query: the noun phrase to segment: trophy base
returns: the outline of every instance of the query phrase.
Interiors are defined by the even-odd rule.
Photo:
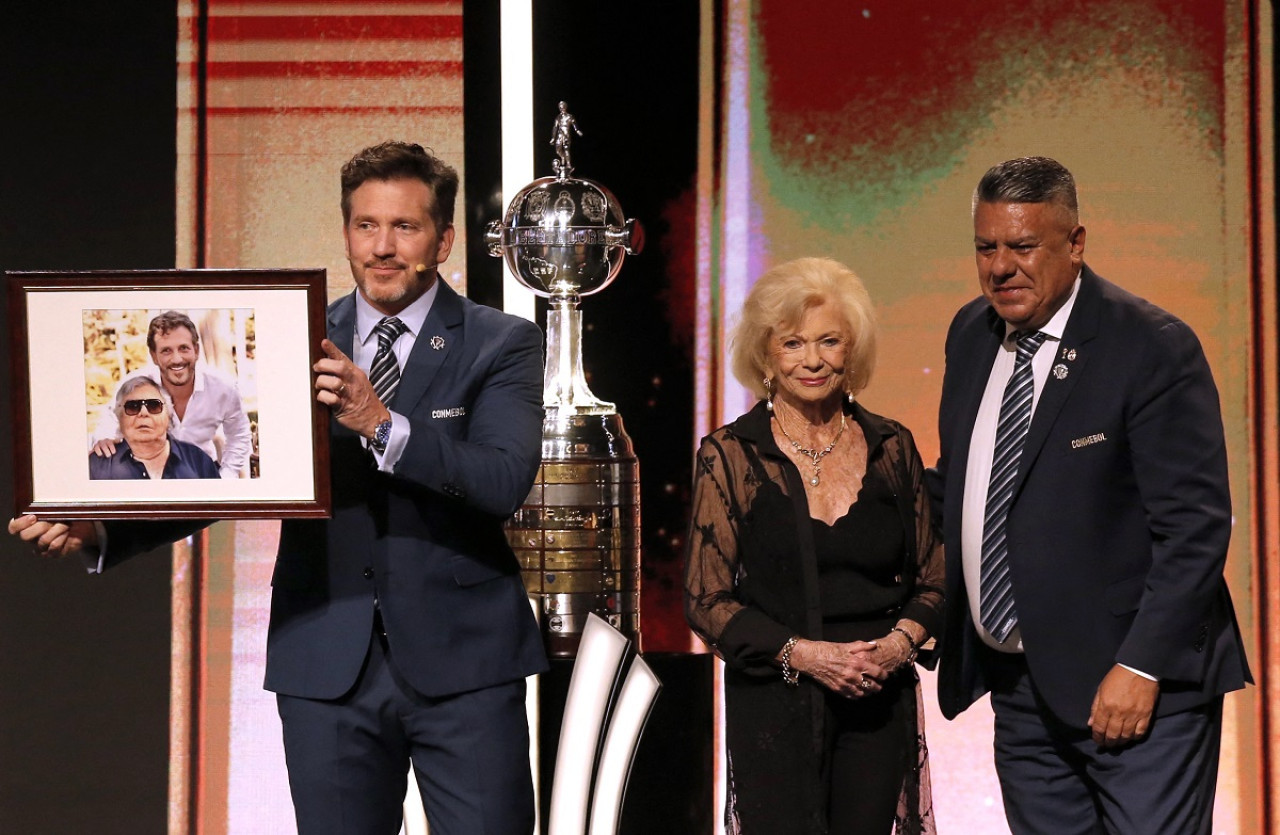
[[[619,414],[552,416],[549,411],[544,426],[542,466],[526,503],[507,524],[507,537],[520,563],[527,592],[538,601],[546,650],[553,657],[574,657],[588,613],[598,614],[639,646],[640,554],[639,466]]]

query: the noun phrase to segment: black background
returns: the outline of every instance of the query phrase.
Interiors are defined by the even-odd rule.
[[[175,256],[176,5],[172,3],[116,3],[63,0],[9,5],[0,32],[0,125],[4,126],[0,158],[0,269],[172,268]],[[0,833],[164,833],[166,826],[168,775],[170,564],[164,554],[137,559],[99,578],[89,578],[78,561],[39,561],[7,534],[0,543]],[[0,415],[4,470],[0,477],[0,501],[6,521],[13,510],[11,393]],[[5,338],[0,390],[10,392],[10,346]]]

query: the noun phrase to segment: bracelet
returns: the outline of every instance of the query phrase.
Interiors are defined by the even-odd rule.
[[[914,663],[918,654],[918,647],[915,641],[907,631],[896,625],[890,629],[890,632],[896,632],[904,636],[908,642],[910,650],[906,659],[905,663],[910,664]]]
[[[794,648],[800,639],[799,636],[792,636],[783,646],[780,657],[782,668],[782,677],[785,684],[792,687],[797,687],[799,683],[799,672],[791,667],[791,655]]]

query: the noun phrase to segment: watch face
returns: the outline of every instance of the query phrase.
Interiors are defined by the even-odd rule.
[[[376,428],[374,437],[372,441],[373,445],[380,451],[384,449],[389,439],[390,432],[392,427],[392,421],[388,420],[379,424]]]

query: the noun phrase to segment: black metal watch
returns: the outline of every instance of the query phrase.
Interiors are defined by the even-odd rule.
[[[389,440],[392,427],[392,421],[389,417],[388,419],[378,424],[375,430],[374,436],[369,440],[369,446],[378,453],[384,453]]]

